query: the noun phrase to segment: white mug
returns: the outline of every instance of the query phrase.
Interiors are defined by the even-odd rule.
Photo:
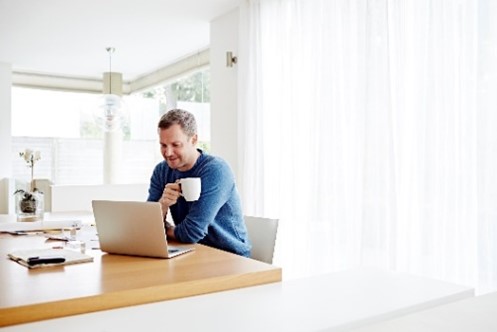
[[[183,178],[178,181],[180,183],[181,189],[181,196],[183,196],[184,197],[186,201],[196,201],[200,197],[201,189],[201,178],[197,177],[194,177],[190,178]]]

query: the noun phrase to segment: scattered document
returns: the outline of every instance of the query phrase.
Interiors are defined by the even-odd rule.
[[[42,220],[44,221],[26,222],[12,222],[0,223],[0,232],[10,232],[8,233],[17,232],[21,232],[38,231],[58,229],[67,228],[79,228],[83,225],[81,220]]]

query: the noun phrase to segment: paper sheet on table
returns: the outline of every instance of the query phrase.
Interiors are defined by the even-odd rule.
[[[57,229],[68,228],[80,228],[82,225],[82,220],[72,219],[70,220],[47,220],[31,222],[10,222],[0,223],[0,232],[30,231],[45,230]]]

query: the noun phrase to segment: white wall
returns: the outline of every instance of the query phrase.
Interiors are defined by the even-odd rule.
[[[232,51],[234,55],[238,55],[238,34],[239,10],[237,9],[212,21],[210,27],[210,58],[211,80],[211,148],[212,154],[222,157],[229,163],[232,168],[238,183],[240,183],[238,168],[238,145],[237,126],[238,122],[237,109],[238,102],[237,89],[237,65],[230,67],[226,67],[226,51]]]
[[[0,213],[8,213],[9,209],[9,197],[13,194],[10,192],[9,179],[12,175],[11,148],[11,93],[12,75],[11,64],[0,63]]]

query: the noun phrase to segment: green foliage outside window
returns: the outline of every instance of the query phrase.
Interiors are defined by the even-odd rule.
[[[158,100],[161,106],[166,107],[168,97],[174,99],[174,101],[169,100],[169,102],[181,101],[192,102],[206,103],[210,102],[210,73],[208,70],[197,72],[185,78],[179,80],[169,85],[160,86],[142,93],[144,98],[152,98]],[[168,90],[173,94],[168,96]]]
[[[194,74],[185,79],[179,81],[171,85],[172,90],[176,97],[178,101],[201,102],[210,102],[210,95],[209,90],[210,80],[210,76],[208,71],[202,71]]]

